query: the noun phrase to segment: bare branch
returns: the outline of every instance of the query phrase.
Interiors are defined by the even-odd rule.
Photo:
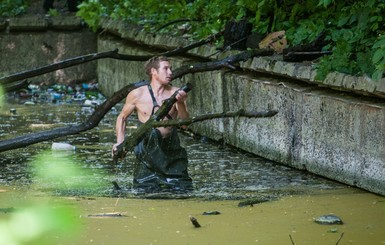
[[[68,59],[52,64],[41,67],[34,69],[25,71],[10,75],[0,78],[0,85],[6,84],[25,79],[37,76],[48,73],[53,71],[70,67],[89,62],[95,60],[105,58],[111,58],[120,60],[141,61],[145,61],[149,59],[155,55],[147,55],[143,56],[131,55],[122,54],[118,53],[118,49],[114,50],[90,54]],[[219,37],[223,33],[217,33],[203,40],[191,44],[186,46],[187,47],[178,48],[174,50],[162,53],[159,55],[169,56],[173,56],[180,55],[192,49],[208,43],[214,40]]]
[[[263,111],[259,112],[251,111],[246,111],[241,109],[241,110],[234,112],[228,112],[209,114],[202,115],[186,119],[174,120],[169,120],[159,121],[152,123],[152,127],[164,127],[177,126],[190,125],[190,124],[202,121],[215,119],[228,118],[240,117],[253,118],[264,118],[271,117],[275,116],[278,112],[279,111],[271,110]]]
[[[128,85],[116,92],[107,100],[102,104],[96,108],[94,113],[90,116],[86,122],[80,124],[67,127],[56,128],[56,129],[29,134],[17,137],[12,139],[0,141],[0,152],[19,148],[44,141],[51,140],[62,136],[78,134],[96,127],[110,109],[126,97],[129,92],[141,86],[148,84],[148,81],[141,81]],[[220,69],[236,62],[243,61],[255,56],[262,55],[267,55],[271,50],[261,50],[259,51],[247,51],[234,56],[231,56],[219,61],[213,62],[201,63],[182,67],[175,70],[173,79],[179,78],[186,74]],[[117,51],[109,51],[99,55],[103,56],[118,55]],[[192,122],[199,120],[199,117],[195,117]],[[226,117],[226,114],[221,114],[220,117]],[[188,122],[184,122],[183,124],[188,124]],[[80,60],[75,61],[80,63]],[[53,64],[55,65],[60,66],[59,64]],[[91,55],[89,58],[92,59]]]
[[[262,112],[246,111],[241,109],[241,110],[234,112],[227,112],[211,114],[202,115],[187,119],[158,121],[153,118],[151,118],[144,124],[125,139],[124,142],[119,145],[114,153],[113,160],[115,162],[119,159],[123,159],[129,151],[131,151],[134,147],[142,138],[142,137],[149,129],[159,127],[181,126],[185,125],[189,125],[193,123],[208,120],[223,118],[230,118],[239,117],[256,118],[271,117],[277,114],[278,112],[273,110],[263,111]]]
[[[0,152],[19,148],[44,141],[51,140],[60,137],[64,136],[77,134],[88,130],[96,127],[103,118],[108,111],[125,97],[131,91],[141,86],[148,84],[146,80],[132,84],[128,85],[117,92],[109,99],[95,109],[94,113],[89,117],[87,121],[81,124],[66,127],[62,127],[50,130],[35,133],[27,134],[22,136],[16,137],[12,139],[0,141]]]
[[[272,55],[274,51],[270,49],[266,49],[262,50],[251,50],[240,53],[236,55],[227,57],[221,60],[203,63],[192,64],[183,66],[173,71],[173,79],[179,78],[188,73],[193,73],[205,71],[209,71],[218,70],[225,67],[230,67],[235,69],[233,65],[239,62],[247,60],[254,57],[267,56]]]

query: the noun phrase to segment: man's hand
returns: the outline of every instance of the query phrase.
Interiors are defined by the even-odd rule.
[[[120,143],[117,143],[113,145],[111,155],[112,153],[112,158],[116,164],[116,162],[119,159],[124,159],[127,153],[124,149],[124,142]]]
[[[178,92],[176,96],[176,98],[178,102],[182,102],[186,101],[188,96],[186,92],[182,90],[179,89],[177,92]]]
[[[111,155],[113,159],[115,155],[115,154],[117,151],[117,146],[120,144],[117,143],[113,145],[112,148]]]

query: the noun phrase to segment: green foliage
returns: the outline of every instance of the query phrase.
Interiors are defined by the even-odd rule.
[[[372,48],[373,48],[374,52],[372,59],[372,61],[376,68],[374,74],[373,72],[373,77],[374,79],[378,79],[382,77],[385,69],[385,35],[383,34],[377,39]]]
[[[309,43],[315,40],[320,34],[324,35],[329,44],[323,49],[333,51],[333,55],[321,58],[318,64],[318,73],[319,79],[323,79],[329,72],[335,71],[358,75],[368,75],[375,79],[382,78],[385,69],[384,30],[385,20],[383,16],[385,9],[385,0],[360,0],[356,1],[314,0],[303,1],[291,0],[282,1],[278,0],[199,0],[191,1],[183,0],[179,1],[175,0],[163,2],[152,0],[145,1],[88,0],[81,3],[79,14],[96,31],[101,16],[108,16],[115,19],[124,20],[141,26],[148,31],[152,32],[156,31],[173,35],[180,34],[174,25],[158,30],[162,25],[177,19],[188,18],[190,27],[189,37],[195,39],[203,38],[223,30],[228,21],[247,19],[253,26],[253,31],[263,34],[276,31],[285,30],[287,39],[290,46],[294,46]]]
[[[354,75],[367,75],[375,79],[379,79],[383,77],[385,69],[384,31],[385,19],[383,15],[385,8],[385,0],[359,0],[355,1],[315,0],[302,1],[294,0],[201,0],[173,0],[162,2],[151,0],[139,0],[121,1],[115,0],[85,0],[79,5],[80,9],[77,13],[95,32],[99,28],[100,18],[106,17],[127,22],[141,26],[148,32],[166,33],[168,35],[179,35],[184,34],[185,38],[200,39],[223,30],[227,22],[247,19],[253,26],[253,31],[261,34],[265,34],[276,31],[285,30],[289,46],[293,46],[310,43],[316,39],[320,34],[324,35],[329,43],[324,49],[332,51],[333,55],[321,58],[318,64],[318,78],[323,79],[330,72],[335,71],[347,73]],[[0,5],[0,17],[14,16],[23,13],[29,0],[1,0]],[[189,27],[182,31],[177,28],[182,22],[170,25],[165,24],[182,19],[190,19],[184,23]],[[221,45],[223,40],[219,40],[216,45]]]
[[[78,237],[81,226],[78,220],[79,215],[76,207],[58,201],[54,202],[50,197],[44,197],[40,192],[38,200],[30,193],[34,190],[29,189],[28,192],[23,194],[22,200],[15,201],[17,204],[15,211],[11,212],[7,218],[0,220],[0,244],[13,244],[17,245],[26,244],[57,244],[56,237],[60,237],[61,241],[65,244],[66,242],[70,243]],[[36,176],[33,181],[34,187],[46,185],[56,185],[62,188],[74,188],[78,184],[73,180],[80,177],[85,174],[84,170],[77,166],[68,154],[52,152],[53,153],[41,153],[32,164]]]
[[[1,0],[0,3],[0,17],[10,17],[19,15],[25,12],[26,6],[26,1],[24,0]]]
[[[101,1],[97,0],[90,0],[86,1],[83,1],[79,6],[79,10],[77,13],[78,16],[81,16],[88,25],[93,31],[96,31],[98,27],[100,20],[101,16],[106,15],[107,13],[106,9]]]
[[[29,204],[25,207],[18,210],[10,214],[10,217],[6,220],[0,220],[0,244],[12,244],[16,245],[29,244],[54,244],[53,239],[50,239],[46,236],[55,236],[60,235],[65,237],[69,240],[72,240],[79,227],[78,223],[76,219],[78,215],[74,209],[69,207],[58,207],[54,208],[48,203],[44,204]]]
[[[379,79],[384,69],[383,64],[381,68],[381,59],[375,59],[372,48],[376,47],[379,56],[384,55],[383,50],[381,53],[381,42],[379,42],[384,31],[380,29],[385,23],[380,13],[385,10],[385,5],[379,1],[357,1],[348,6],[341,6],[337,9],[340,11],[335,17],[327,29],[328,33],[328,38],[331,43],[327,48],[333,51],[332,55],[323,59],[319,66],[319,74],[322,79],[329,71],[337,71],[357,75],[370,75],[375,79]],[[374,46],[375,42],[380,45]]]
[[[35,188],[46,191],[51,191],[54,193],[65,194],[72,193],[93,194],[104,188],[108,183],[102,180],[103,173],[97,170],[89,170],[82,168],[80,164],[73,157],[72,152],[58,150],[56,151],[41,153],[32,164],[34,173],[36,173],[35,178]]]

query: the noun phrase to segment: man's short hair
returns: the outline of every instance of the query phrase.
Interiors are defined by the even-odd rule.
[[[169,58],[165,56],[155,56],[151,58],[145,63],[145,71],[148,76],[151,77],[151,70],[152,68],[159,69],[160,63],[160,62],[165,61],[170,62]]]

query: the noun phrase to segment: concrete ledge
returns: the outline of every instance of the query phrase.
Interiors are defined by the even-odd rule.
[[[83,22],[81,18],[74,16],[72,17],[65,18],[61,17],[47,17],[46,19],[49,25],[49,29],[56,30],[79,30],[86,27],[84,22]]]
[[[41,31],[46,30],[48,26],[48,21],[47,23],[46,18],[38,16],[30,17],[10,18],[9,21],[9,30],[12,31]]]
[[[27,16],[23,17],[11,18],[1,21],[0,19],[0,30],[3,30],[7,28],[12,32],[22,32],[29,31],[33,32],[35,31],[40,32],[38,31],[57,30],[79,30],[86,27],[84,23],[80,18],[75,16],[67,17],[35,16]]]
[[[325,87],[329,87],[333,89],[353,92],[364,95],[377,96],[375,97],[385,98],[385,78],[378,81],[374,81],[367,76],[357,77],[345,74],[335,72],[331,73],[323,80],[317,80],[316,78],[317,70],[310,64],[298,63],[284,62],[279,60],[280,57],[256,57],[251,61],[243,62],[241,65],[242,68],[275,75],[282,75],[298,80],[319,85]]]

